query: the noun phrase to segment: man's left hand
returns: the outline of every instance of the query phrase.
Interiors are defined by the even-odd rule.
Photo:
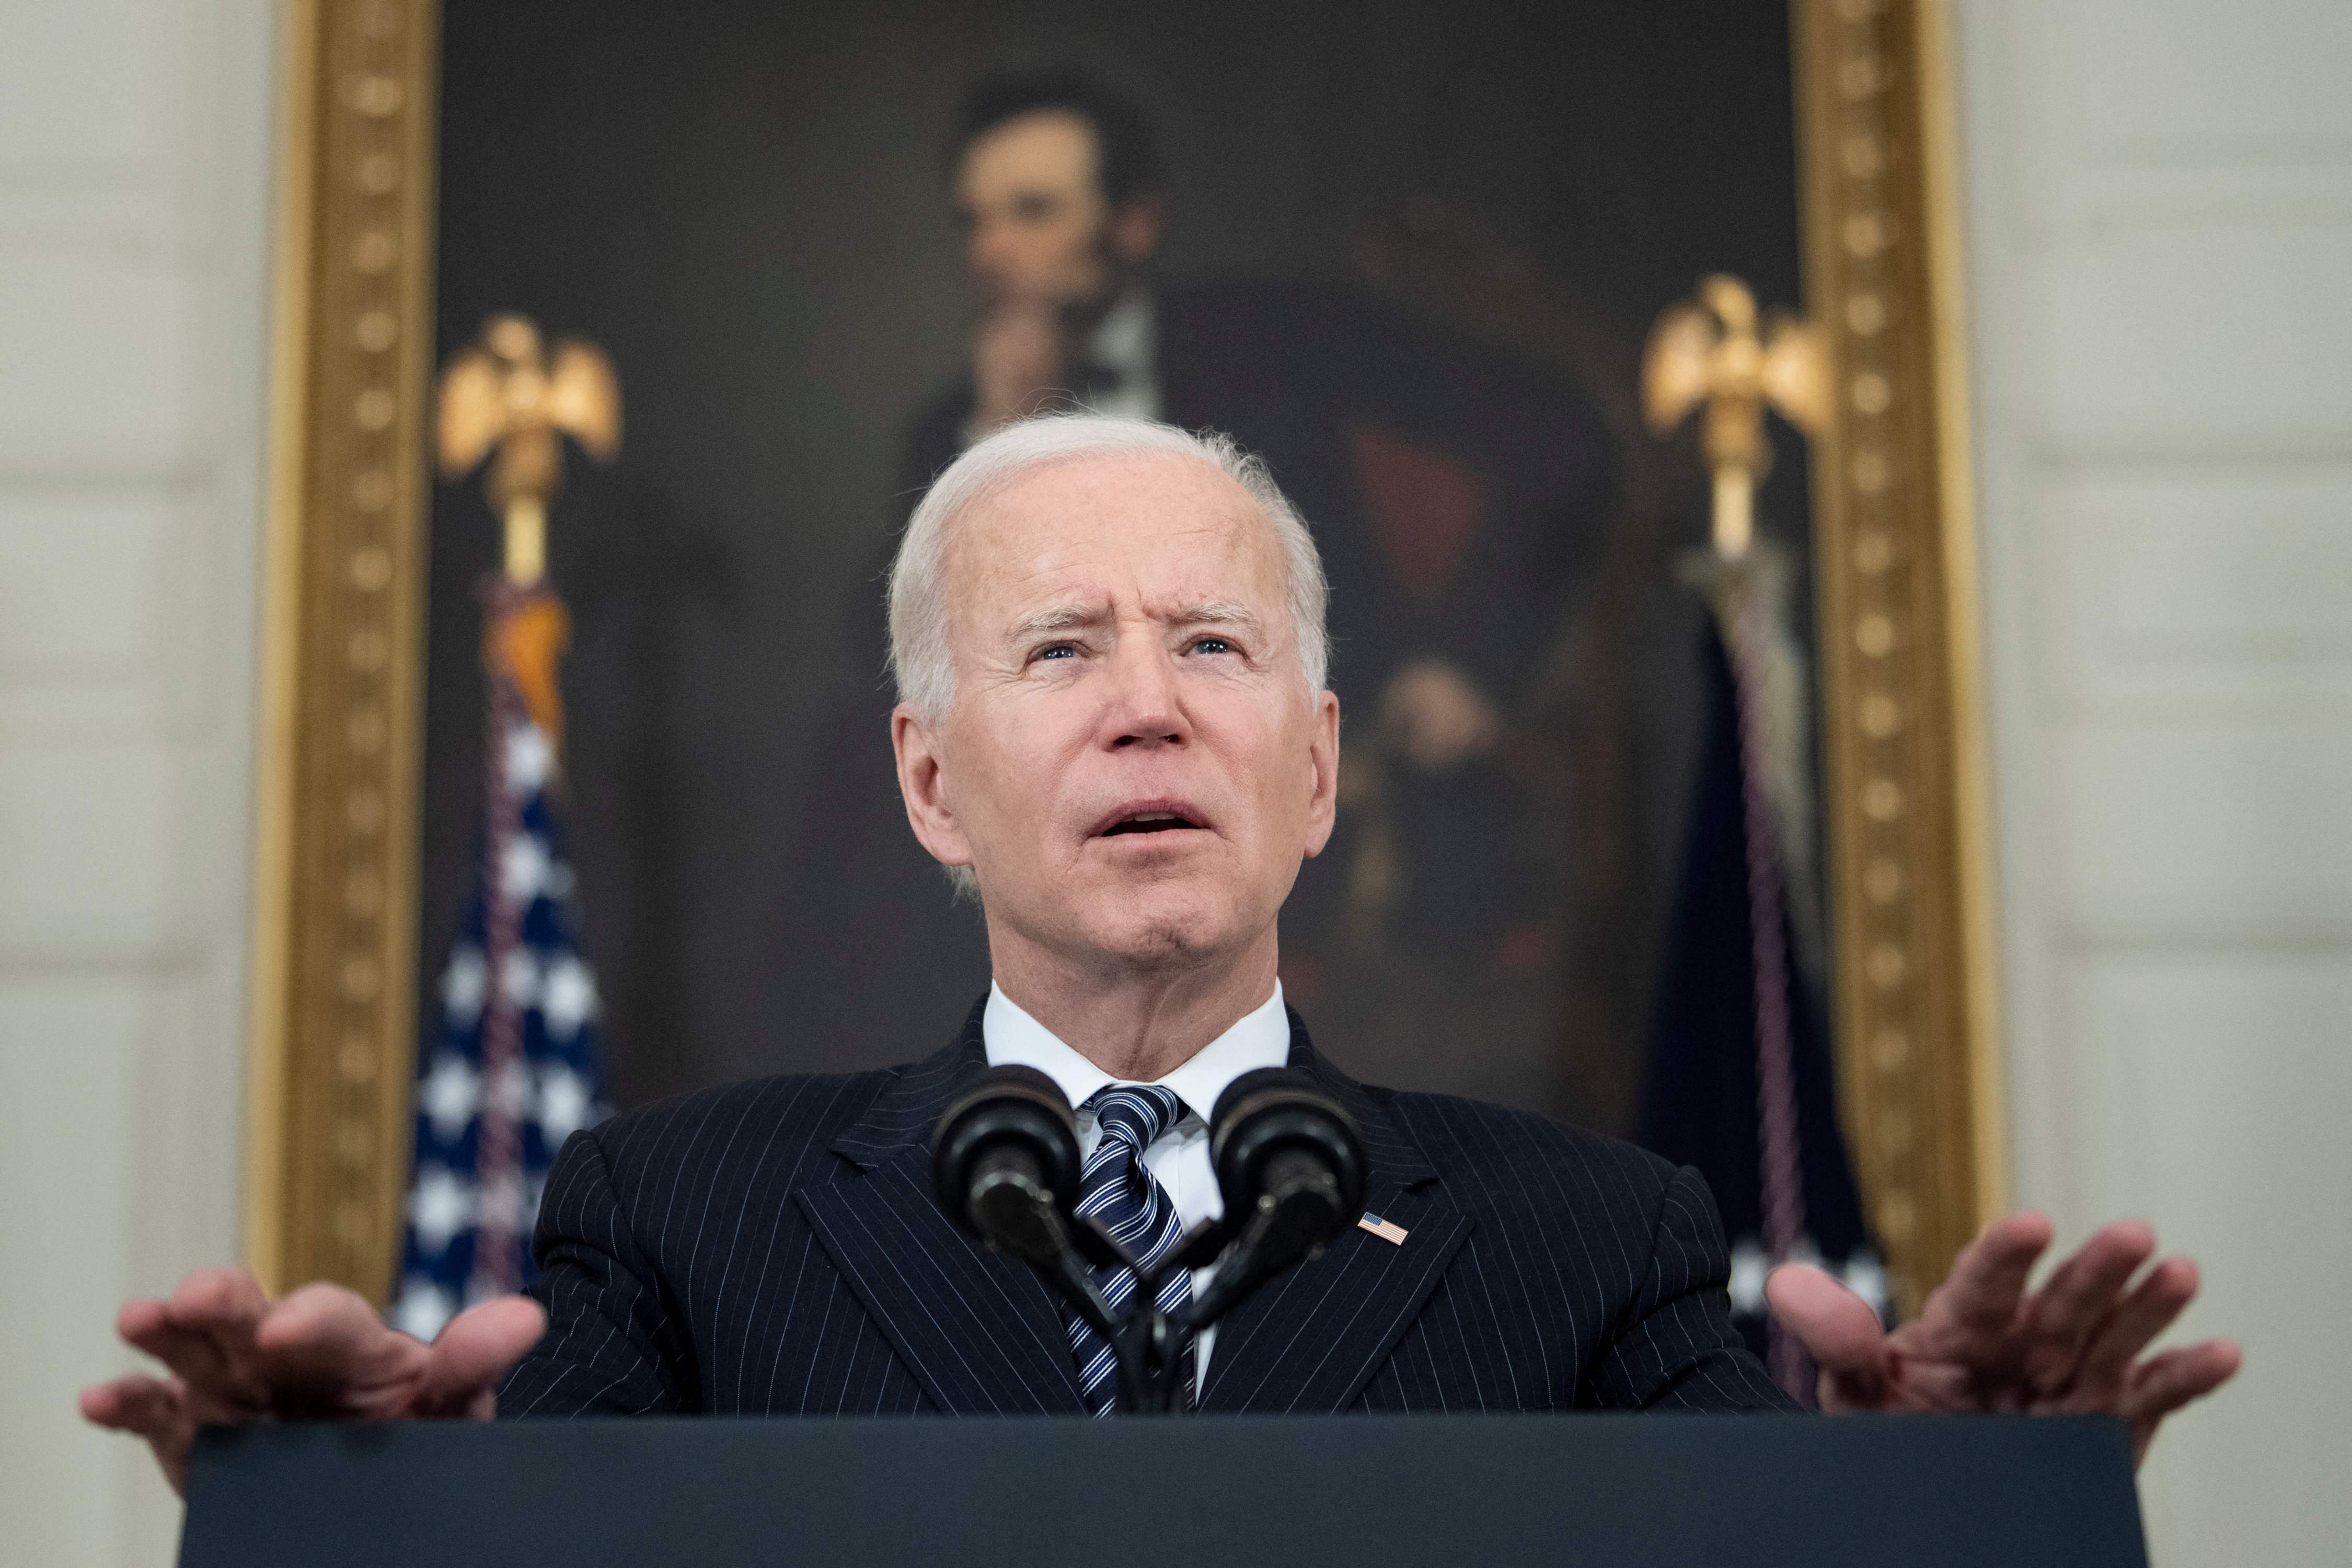
[[[2199,1289],[2196,1267],[2185,1258],[2168,1258],[2142,1271],[2157,1251],[2153,1230],[2137,1221],[2108,1224],[2030,1291],[2028,1276],[2053,1239],[2053,1224],[2042,1214],[2023,1213],[1995,1221],[1964,1249],[1916,1318],[1886,1333],[1867,1304],[1819,1268],[1795,1264],[1781,1267],[1768,1281],[1767,1295],[1775,1316],[1803,1342],[1820,1368],[1819,1396],[1824,1411],[2017,1413],[2116,1415],[2130,1424],[2137,1458],[2143,1457],[2162,1418],[2227,1381],[2241,1364],[2238,1345],[2218,1339],[2144,1357],[2145,1349],[2178,1318]]]

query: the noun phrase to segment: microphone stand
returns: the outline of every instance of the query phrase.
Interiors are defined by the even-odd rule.
[[[1328,1166],[1309,1155],[1277,1154],[1267,1168],[1265,1187],[1248,1215],[1204,1221],[1190,1229],[1162,1258],[1147,1267],[1112,1238],[1092,1215],[1081,1220],[1081,1236],[1136,1275],[1136,1298],[1125,1321],[1107,1330],[1108,1305],[1074,1247],[1060,1258],[1055,1271],[1082,1279],[1097,1310],[1080,1306],[1081,1315],[1111,1343],[1119,1362],[1122,1411],[1152,1414],[1183,1413],[1181,1344],[1247,1301],[1265,1283],[1303,1257],[1317,1255],[1334,1228],[1329,1215],[1345,1209],[1342,1195]],[[1158,1287],[1172,1269],[1205,1267],[1213,1261],[1214,1268],[1183,1312],[1172,1320],[1157,1307]]]
[[[1246,1301],[1265,1282],[1304,1256],[1316,1254],[1332,1227],[1328,1216],[1341,1208],[1341,1194],[1328,1167],[1308,1156],[1277,1155],[1269,1166],[1265,1189],[1248,1215],[1203,1221],[1188,1231],[1162,1258],[1147,1266],[1090,1215],[1071,1226],[1039,1189],[1025,1182],[1018,1184],[1028,1243],[1016,1250],[1045,1283],[1112,1347],[1118,1373],[1118,1405],[1123,1414],[1181,1414],[1183,1335],[1197,1335]],[[1188,1309],[1173,1320],[1158,1307],[1158,1288],[1173,1268],[1203,1267],[1214,1261],[1215,1268]],[[1124,1319],[1115,1318],[1091,1267],[1115,1263],[1136,1276],[1135,1298]]]
[[[1285,1268],[1316,1255],[1340,1233],[1363,1195],[1364,1163],[1359,1133],[1345,1110],[1287,1068],[1242,1074],[1219,1098],[1212,1151],[1228,1213],[1191,1227],[1164,1256],[1148,1264],[1111,1236],[1097,1217],[1066,1213],[1055,1195],[1076,1190],[1078,1160],[1074,1117],[1055,1085],[1034,1069],[1009,1066],[992,1069],[980,1088],[943,1112],[933,1137],[933,1181],[943,1208],[992,1248],[1020,1258],[1110,1346],[1116,1362],[1118,1407],[1131,1414],[1169,1414],[1182,1411],[1182,1341],[1215,1324]],[[1197,1295],[1173,1319],[1157,1304],[1160,1284],[1178,1268],[1212,1269]],[[1093,1270],[1117,1265],[1135,1279],[1135,1298],[1124,1318],[1117,1317]]]
[[[1112,1346],[1118,1374],[1118,1405],[1123,1414],[1170,1414],[1182,1411],[1181,1336],[1191,1321],[1172,1322],[1157,1306],[1158,1287],[1172,1268],[1182,1266],[1216,1225],[1206,1221],[1181,1238],[1179,1245],[1156,1263],[1146,1265],[1115,1239],[1093,1215],[1080,1218],[1075,1235],[1054,1206],[1039,1198],[1029,1215],[1042,1247],[1022,1252],[1044,1283],[1068,1303],[1078,1317]],[[1116,1319],[1089,1263],[1120,1265],[1136,1276],[1136,1297],[1125,1319]]]

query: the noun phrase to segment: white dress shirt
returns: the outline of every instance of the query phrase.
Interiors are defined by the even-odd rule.
[[[1108,416],[1155,421],[1162,416],[1162,402],[1157,370],[1157,313],[1150,295],[1139,288],[1125,292],[1101,320],[1087,343],[1087,360],[1090,364],[1118,374],[1117,384],[1097,394],[1091,401],[1091,411]]]
[[[1157,310],[1150,293],[1138,287],[1124,292],[1105,314],[1085,343],[1084,364],[1117,374],[1115,384],[1093,393],[1084,403],[1087,412],[1119,417],[1155,421],[1162,417],[1163,406],[1157,365]],[[961,434],[966,448],[989,434],[976,409],[965,419]]]
[[[1223,1202],[1211,1163],[1206,1120],[1224,1089],[1244,1071],[1287,1065],[1291,1035],[1279,981],[1267,1001],[1158,1081],[1183,1100],[1186,1113],[1143,1153],[1144,1165],[1170,1195],[1183,1228],[1222,1215]],[[1034,1068],[1053,1079],[1075,1108],[1117,1079],[1056,1037],[992,984],[982,1019],[984,1051],[990,1067],[1011,1064]],[[1078,1110],[1081,1159],[1092,1155],[1102,1132],[1091,1111]],[[1204,1386],[1216,1328],[1213,1324],[1199,1335],[1196,1354],[1199,1386]],[[1192,1287],[1197,1296],[1209,1270],[1193,1269]]]

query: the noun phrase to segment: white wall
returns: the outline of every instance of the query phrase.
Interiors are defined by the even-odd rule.
[[[2185,1331],[2241,1338],[2247,1362],[2238,1383],[2166,1432],[2142,1478],[2158,1563],[2336,1564],[2352,1558],[2352,1362],[2342,1339],[2352,1292],[2352,6],[2335,0],[1984,0],[1958,11],[1977,426],[2017,1190],[2077,1237],[2100,1217],[2137,1213],[2206,1268],[2207,1289]]]
[[[22,1563],[166,1563],[176,1548],[177,1510],[140,1445],[84,1428],[73,1410],[77,1388],[131,1363],[110,1342],[111,1314],[125,1296],[164,1289],[184,1268],[234,1258],[247,893],[272,68],[268,0],[0,0],[0,1554]]]

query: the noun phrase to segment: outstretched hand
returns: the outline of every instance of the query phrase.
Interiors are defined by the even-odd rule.
[[[1791,1264],[1776,1270],[1766,1286],[1774,1316],[1802,1342],[1821,1369],[1819,1393],[1823,1410],[2111,1415],[2128,1422],[2138,1459],[2165,1415],[2221,1386],[2241,1364],[2238,1346],[2220,1339],[2143,1357],[2145,1349],[2176,1320],[2198,1289],[2198,1270],[2186,1258],[2168,1258],[2141,1272],[2157,1251],[2154,1232],[2138,1221],[2108,1224],[2029,1292],[2028,1275],[2053,1238],[2051,1221],[2029,1212],[1995,1221],[1960,1253],[1945,1282],[1930,1295],[1918,1317],[1886,1333],[1867,1304],[1819,1268]]]
[[[169,1376],[130,1374],[83,1391],[79,1409],[92,1423],[146,1438],[175,1490],[183,1489],[189,1451],[197,1426],[298,1419],[488,1418],[494,1413],[496,1384],[544,1332],[545,1314],[536,1303],[517,1296],[485,1302],[455,1318],[430,1345],[386,1326],[367,1300],[341,1286],[308,1284],[272,1303],[251,1275],[241,1268],[213,1268],[189,1274],[168,1300],[132,1300],[116,1321],[121,1338],[165,1363]]]

